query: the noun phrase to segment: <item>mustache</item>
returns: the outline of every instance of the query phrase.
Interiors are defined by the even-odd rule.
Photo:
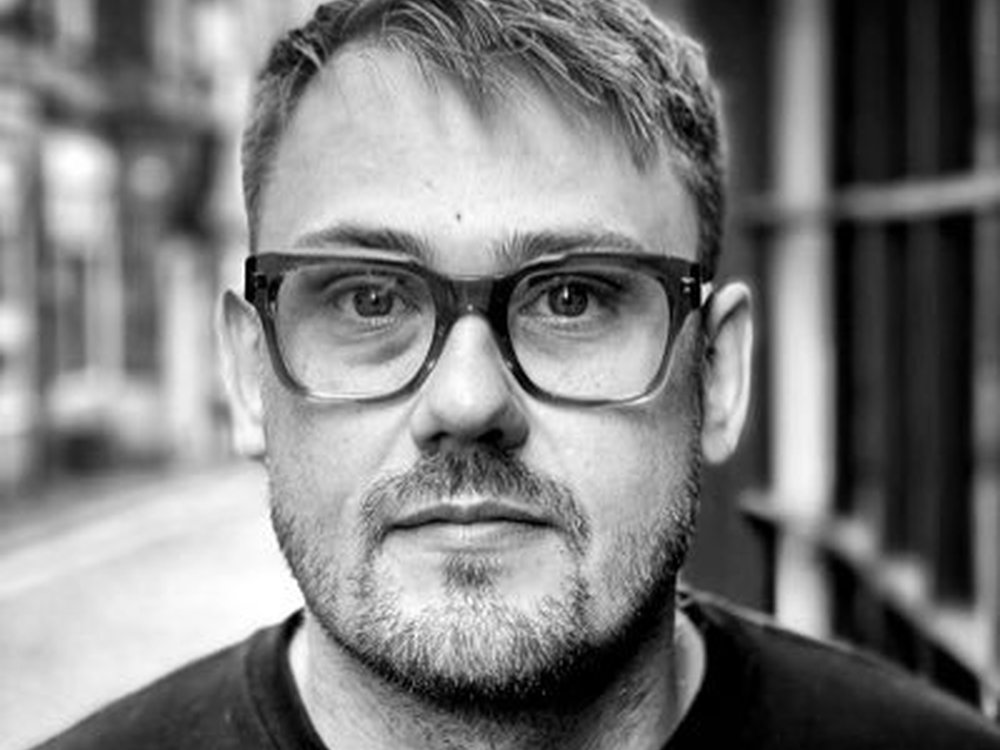
[[[450,497],[469,495],[507,499],[521,506],[541,510],[563,531],[573,551],[582,552],[590,537],[590,526],[574,493],[566,484],[532,469],[511,453],[493,446],[478,445],[459,451],[443,451],[422,456],[414,466],[406,471],[379,479],[363,495],[360,508],[362,528],[369,554],[373,553],[390,530],[393,520],[409,512],[437,504]]]

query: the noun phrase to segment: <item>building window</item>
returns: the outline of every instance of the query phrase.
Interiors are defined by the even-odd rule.
[[[764,476],[765,491],[747,499],[745,506],[767,540],[762,562],[780,590],[786,542],[819,572],[803,589],[820,582],[828,597],[807,602],[819,610],[827,634],[845,636],[875,648],[972,702],[995,711],[1000,690],[1000,469],[1000,139],[1000,3],[992,0],[766,0],[771,47],[769,107],[736,113],[735,149],[770,118],[770,165],[761,184],[740,180],[733,244],[757,256],[758,282],[772,311],[758,320],[769,348],[765,411],[757,416],[772,444],[770,474]],[[816,427],[808,454],[815,470],[805,483],[785,455],[789,433],[801,428],[803,416],[781,406],[791,379],[778,377],[789,368],[812,379],[811,395],[829,393],[826,415],[810,413]],[[726,2],[690,3],[715,33],[712,49],[724,48],[735,36]],[[786,323],[795,316],[812,320],[811,327]],[[729,88],[743,85],[738,72]]]
[[[48,132],[43,143],[44,220],[46,253],[43,266],[47,284],[44,325],[48,328],[47,346],[49,406],[55,421],[97,418],[115,396],[122,369],[122,291],[120,247],[117,211],[117,155],[104,141],[83,131],[66,130]]]
[[[105,64],[128,63],[149,67],[153,63],[152,26],[152,4],[147,0],[94,0],[96,4],[96,53],[99,60]]]

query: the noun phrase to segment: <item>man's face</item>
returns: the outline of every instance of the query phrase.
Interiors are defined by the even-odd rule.
[[[276,529],[313,615],[334,642],[388,678],[436,696],[501,699],[535,694],[633,632],[640,615],[666,600],[691,527],[698,459],[698,345],[693,316],[677,341],[670,380],[654,398],[641,404],[600,408],[544,403],[525,394],[505,367],[487,322],[474,314],[456,322],[434,371],[416,393],[380,404],[317,404],[288,392],[263,365],[263,423]],[[511,258],[498,250],[523,236],[617,233],[654,253],[695,259],[697,230],[693,203],[666,162],[640,172],[610,125],[562,107],[539,85],[521,77],[509,97],[483,112],[447,79],[426,80],[406,56],[372,49],[344,53],[310,84],[281,143],[262,205],[260,251],[367,252],[341,240],[323,245],[315,234],[348,227],[372,234],[385,229],[417,237],[432,251],[427,265],[446,275],[484,275],[510,271]],[[415,511],[431,508],[432,522],[411,524]],[[530,523],[515,516],[526,509],[534,517]]]

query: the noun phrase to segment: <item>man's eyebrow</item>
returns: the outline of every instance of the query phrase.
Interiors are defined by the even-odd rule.
[[[573,230],[518,231],[489,247],[503,268],[513,269],[544,256],[573,252],[617,251],[626,253],[649,254],[650,250],[635,239],[621,232],[583,229]],[[430,266],[436,254],[430,243],[419,235],[388,227],[367,226],[356,224],[338,224],[301,235],[294,243],[293,249],[360,249],[401,253]]]
[[[428,264],[434,254],[429,244],[422,238],[414,234],[386,227],[371,227],[355,224],[338,224],[304,234],[297,238],[293,245],[293,249],[312,249],[323,250],[337,248],[343,248],[388,251],[401,253]]]
[[[497,247],[496,253],[508,267],[517,267],[543,256],[571,252],[584,252],[615,251],[638,254],[649,254],[650,250],[635,239],[625,234],[612,231],[573,230],[565,231],[517,232]]]

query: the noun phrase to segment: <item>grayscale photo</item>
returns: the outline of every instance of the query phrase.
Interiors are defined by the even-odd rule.
[[[0,0],[0,750],[801,750],[1000,750],[1000,0]]]

